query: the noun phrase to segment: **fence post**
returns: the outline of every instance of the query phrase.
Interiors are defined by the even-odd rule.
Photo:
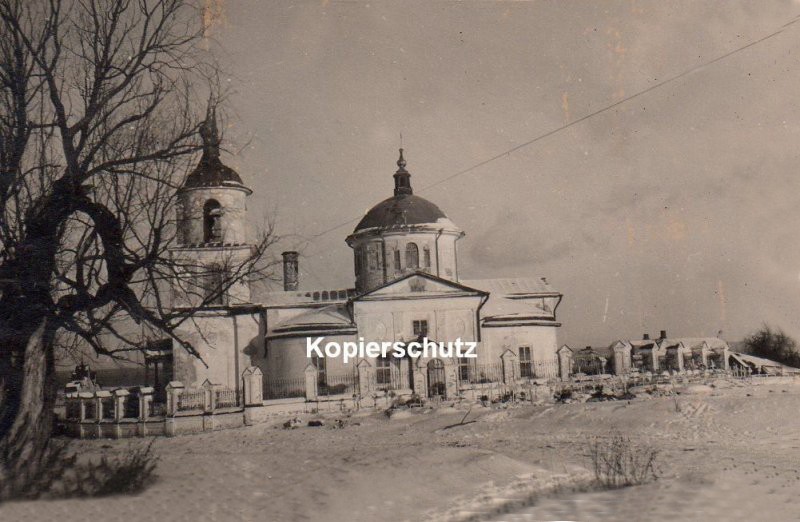
[[[557,352],[558,356],[559,376],[562,381],[568,381],[570,376],[572,365],[572,358],[573,352],[571,348],[564,344]]]
[[[318,391],[317,387],[318,381],[317,369],[311,364],[308,364],[304,371],[305,381],[305,392],[306,400],[311,400],[309,401],[317,400],[318,396]]]
[[[507,385],[512,385],[516,383],[517,369],[517,355],[508,348],[501,356],[502,363],[503,381]]]
[[[150,411],[153,398],[154,389],[151,387],[141,387],[139,393],[140,419],[142,421],[147,421],[150,416]]]
[[[207,379],[202,383],[201,387],[204,391],[204,413],[211,413],[216,409],[215,390],[216,386],[210,382],[211,381]]]
[[[78,395],[79,405],[80,403],[79,420],[82,422],[87,420],[87,410],[86,406],[89,401],[90,403],[94,396],[94,394],[90,392],[79,392]]]
[[[184,385],[179,381],[170,381],[165,388],[166,394],[166,402],[167,416],[173,416],[177,413],[180,396],[184,389]]]
[[[112,396],[111,392],[104,390],[100,390],[95,393],[97,422],[99,422],[105,419],[106,415],[104,401]]]
[[[125,415],[125,406],[129,392],[127,389],[117,389],[113,391],[114,397],[114,406],[115,410],[114,419],[117,422],[121,421]]]
[[[372,389],[372,385],[374,372],[371,365],[367,359],[361,359],[356,365],[358,376],[359,395],[362,398],[368,394]]]
[[[244,406],[263,406],[263,374],[260,368],[252,366],[245,369],[243,373]]]

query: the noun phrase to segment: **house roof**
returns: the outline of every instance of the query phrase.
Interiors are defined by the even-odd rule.
[[[561,295],[551,287],[544,278],[493,278],[490,279],[461,280],[462,284],[492,293],[512,296],[517,295],[522,296],[532,294]]]
[[[462,280],[463,284],[489,293],[489,298],[481,311],[481,316],[484,321],[500,321],[504,322],[525,321],[547,321],[551,322],[555,320],[555,310],[561,297],[544,279],[528,278],[499,278],[495,279]]]
[[[671,337],[667,338],[626,340],[621,339],[614,342],[609,346],[612,347],[618,343],[627,344],[634,348],[643,349],[651,349],[656,346],[660,349],[666,347],[670,347],[677,346],[681,344],[686,348],[692,350],[699,350],[705,342],[710,350],[716,351],[728,348],[728,344],[722,339],[715,337],[681,337],[677,338]]]

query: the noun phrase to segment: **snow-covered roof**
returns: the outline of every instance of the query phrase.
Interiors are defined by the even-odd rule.
[[[501,321],[505,322],[526,321],[555,321],[555,311],[560,301],[561,295],[556,291],[542,278],[497,278],[495,279],[461,280],[461,284],[490,293],[489,298],[481,310],[481,318],[486,321]]]
[[[549,285],[544,278],[494,278],[491,279],[460,280],[460,283],[466,286],[486,291],[492,294],[516,295],[539,294],[543,294],[558,295],[558,292]]]

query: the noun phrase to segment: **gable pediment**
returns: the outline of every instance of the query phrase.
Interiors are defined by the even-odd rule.
[[[377,300],[403,298],[461,297],[466,296],[480,296],[487,295],[486,292],[472,288],[447,280],[423,273],[414,273],[391,282],[358,297],[354,300]]]

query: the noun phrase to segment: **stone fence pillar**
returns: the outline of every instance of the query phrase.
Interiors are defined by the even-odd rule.
[[[243,382],[244,406],[263,406],[263,374],[260,368],[252,366],[245,369],[242,376]]]
[[[205,391],[204,398],[204,413],[212,413],[216,408],[216,390],[218,386],[213,384],[207,379],[202,383],[201,388]]]
[[[357,367],[359,387],[359,392],[361,397],[365,397],[372,391],[375,380],[375,372],[370,363],[367,359],[363,359],[358,362]]]
[[[317,400],[318,396],[318,371],[311,363],[304,369],[305,383],[305,395],[307,400]]]
[[[80,415],[79,417],[80,421],[93,420],[97,419],[95,403],[95,397],[93,392],[78,392],[78,399],[80,403]]]
[[[149,419],[152,406],[154,390],[152,387],[141,387],[139,390],[139,406],[140,408],[139,417],[141,421],[146,421]]]
[[[178,412],[179,406],[180,395],[185,389],[184,385],[179,381],[170,381],[165,388],[166,394],[166,414],[169,416],[173,416]]]
[[[518,375],[517,354],[508,349],[501,355],[503,376],[503,380],[506,385],[512,385],[516,383]]]
[[[630,367],[627,363],[630,357],[630,346],[621,345],[613,347],[613,370],[616,375],[622,375],[626,374],[630,371]]]
[[[114,397],[114,401],[115,411],[114,420],[118,422],[125,417],[126,404],[128,399],[129,393],[128,389],[116,389],[113,393]]]
[[[101,420],[107,420],[115,418],[114,408],[115,406],[114,401],[112,401],[112,392],[105,390],[100,390],[95,393],[96,397],[96,408],[98,421]]]
[[[428,396],[427,369],[427,365],[421,358],[417,358],[412,364],[414,393],[421,398],[424,398]]]
[[[572,372],[572,365],[573,353],[572,349],[565,345],[557,351],[558,357],[559,376],[561,381],[568,381]]]

